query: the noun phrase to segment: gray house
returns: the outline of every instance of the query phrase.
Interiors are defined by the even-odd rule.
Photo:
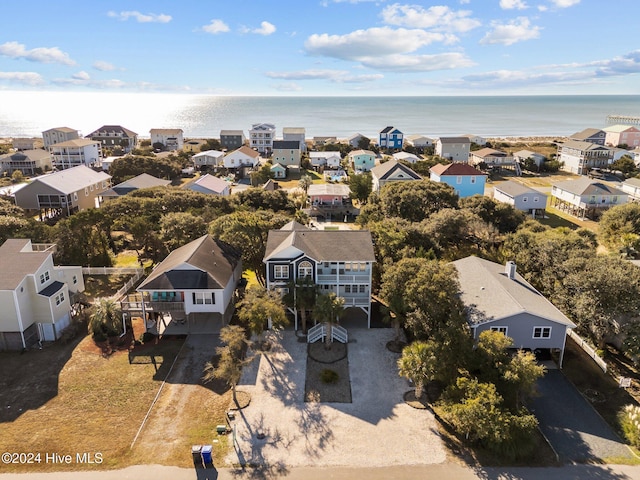
[[[494,199],[498,201],[512,205],[515,209],[523,211],[528,214],[531,214],[534,218],[539,215],[544,216],[547,201],[547,197],[545,194],[514,181],[508,181],[503,183],[497,184],[494,188]]]
[[[468,137],[439,137],[435,143],[435,154],[443,158],[446,158],[456,162],[468,162],[471,142]]]
[[[246,140],[243,130],[221,130],[220,135],[220,143],[222,147],[230,151],[239,148],[245,144]]]
[[[513,339],[513,347],[519,349],[543,350],[560,352],[559,365],[562,366],[567,330],[576,327],[566,316],[516,272],[515,262],[507,262],[506,266],[472,256],[452,262],[458,272],[458,278],[461,289],[461,298],[467,310],[467,317],[475,340],[485,330],[498,331]]]
[[[588,128],[578,132],[577,132],[568,137],[569,139],[583,142],[587,142],[595,144],[604,146],[605,144],[606,133],[604,130],[593,128]]]

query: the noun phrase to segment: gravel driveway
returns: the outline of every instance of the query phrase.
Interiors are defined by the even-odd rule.
[[[274,348],[268,353],[257,355],[250,367],[246,368],[238,389],[249,392],[252,397],[250,406],[240,412],[235,422],[237,426],[237,446],[227,459],[229,463],[253,464],[276,470],[302,466],[371,466],[415,465],[445,462],[445,450],[438,434],[436,421],[428,410],[413,409],[403,402],[402,394],[410,389],[406,380],[398,376],[396,362],[399,355],[388,351],[384,345],[394,336],[392,329],[363,329],[351,328],[349,332],[349,350],[348,355],[353,403],[304,403],[304,393],[306,362],[306,344],[298,342],[293,331],[282,332],[275,336]],[[265,439],[258,439],[258,433],[264,433]]]
[[[529,403],[540,423],[540,427],[558,454],[562,462],[599,462],[608,458],[632,458],[629,448],[624,444],[611,428],[561,372],[557,370],[550,370],[538,382],[538,390],[540,395]]]

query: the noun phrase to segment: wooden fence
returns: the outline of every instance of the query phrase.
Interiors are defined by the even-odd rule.
[[[607,365],[605,361],[597,354],[596,350],[587,343],[578,335],[570,329],[567,329],[568,334],[579,347],[592,358],[599,367],[605,372],[607,372]]]

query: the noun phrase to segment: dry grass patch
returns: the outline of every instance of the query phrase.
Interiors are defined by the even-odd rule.
[[[20,416],[0,419],[4,422],[0,429],[0,442],[5,451],[54,453],[74,455],[81,452],[101,453],[104,460],[101,465],[88,465],[73,463],[64,466],[45,462],[35,465],[3,465],[3,471],[14,472],[119,468],[131,464],[129,447],[145,415],[183,341],[168,341],[152,347],[156,360],[156,366],[150,363],[130,365],[127,352],[121,352],[106,358],[84,347],[85,342],[93,342],[88,336],[77,345],[56,344],[41,351],[29,351],[23,355],[15,354],[3,355],[0,362],[3,378],[10,377],[8,387],[0,390],[0,405],[5,407],[10,400],[14,409],[22,409]],[[45,388],[38,388],[41,381]]]

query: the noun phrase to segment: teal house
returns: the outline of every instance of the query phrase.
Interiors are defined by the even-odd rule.
[[[432,181],[445,183],[453,187],[457,194],[461,198],[476,195],[484,195],[484,191],[487,175],[475,168],[465,163],[456,162],[446,165],[438,164],[430,168],[430,180]]]
[[[350,164],[356,172],[369,172],[375,165],[375,161],[376,155],[373,151],[359,149],[352,151],[348,154],[348,159]]]

